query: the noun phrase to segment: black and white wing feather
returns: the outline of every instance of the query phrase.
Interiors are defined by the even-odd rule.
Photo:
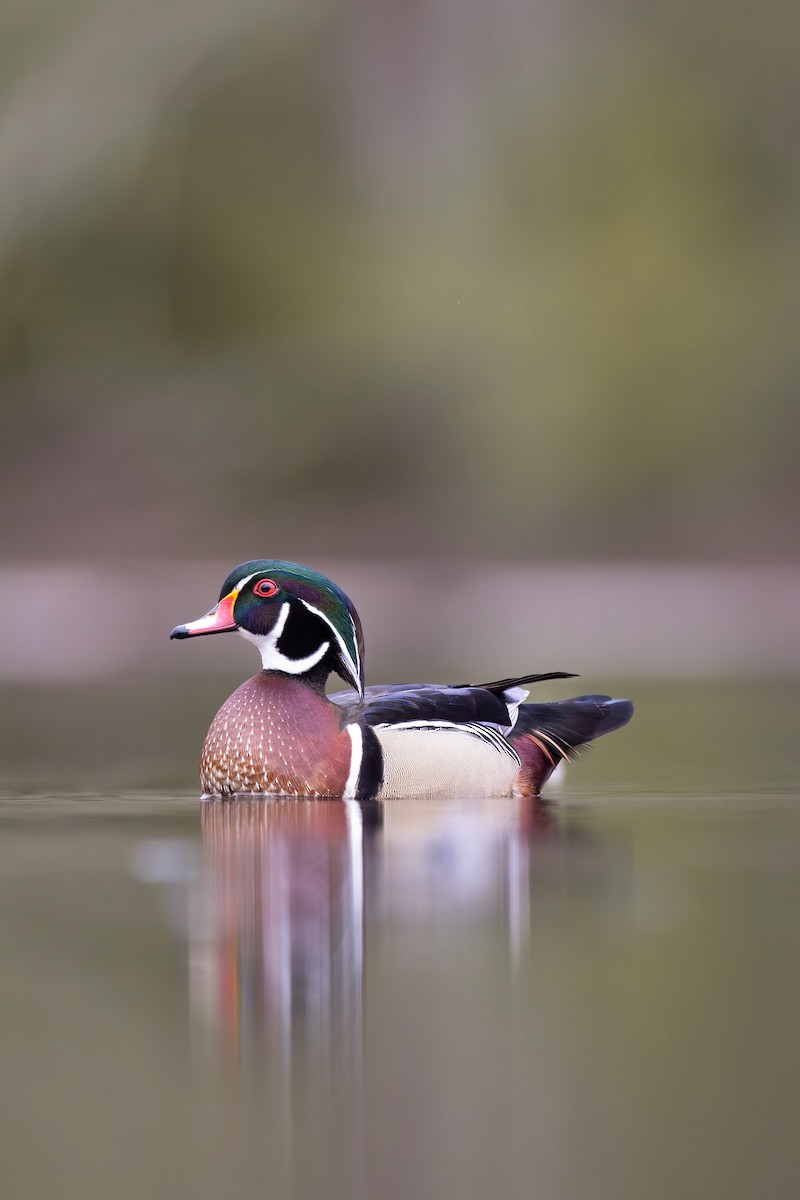
[[[407,684],[372,686],[365,689],[363,701],[354,690],[333,693],[329,698],[351,714],[356,714],[370,726],[385,728],[421,728],[426,725],[435,728],[478,726],[480,731],[499,740],[514,727],[520,706],[529,694],[523,684],[552,679],[573,677],[562,671],[510,678],[486,684],[451,686],[428,684]]]
[[[455,724],[474,722],[482,722],[509,728],[513,723],[508,701],[502,696],[480,687],[455,688],[435,685],[410,685],[366,688],[363,703],[354,691],[334,693],[328,698],[347,710],[358,709],[360,717],[371,726],[406,725],[410,722],[431,721]]]

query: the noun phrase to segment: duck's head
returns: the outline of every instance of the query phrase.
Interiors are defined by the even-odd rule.
[[[336,673],[363,694],[363,640],[360,620],[352,602],[338,586],[318,572],[297,564],[274,560],[251,560],[231,570],[222,586],[218,603],[203,617],[173,629],[169,637],[177,639],[235,631],[258,646],[264,669],[300,675],[312,672]]]

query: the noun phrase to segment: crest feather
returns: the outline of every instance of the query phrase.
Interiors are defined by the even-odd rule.
[[[334,635],[334,651],[339,662],[338,673],[362,695],[364,686],[363,653],[363,636],[357,611],[348,596],[329,578],[310,568],[293,562],[278,560],[251,560],[240,565],[230,572],[223,585],[220,598],[228,594],[243,580],[252,575],[267,575],[326,622]]]

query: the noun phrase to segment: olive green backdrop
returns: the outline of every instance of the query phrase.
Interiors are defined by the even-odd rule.
[[[13,560],[283,556],[563,559],[604,557],[766,561],[796,560],[798,381],[800,14],[778,0],[738,5],[567,0],[520,3],[262,2],[37,0],[5,5],[0,18],[0,382],[3,415],[0,533]]]

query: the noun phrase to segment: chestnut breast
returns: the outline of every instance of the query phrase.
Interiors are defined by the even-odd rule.
[[[275,672],[261,672],[241,685],[220,708],[206,736],[201,758],[201,785],[205,794],[264,793],[295,795],[307,798],[342,797],[348,777],[353,748],[350,736],[342,727],[342,711],[322,695],[292,676]]]

